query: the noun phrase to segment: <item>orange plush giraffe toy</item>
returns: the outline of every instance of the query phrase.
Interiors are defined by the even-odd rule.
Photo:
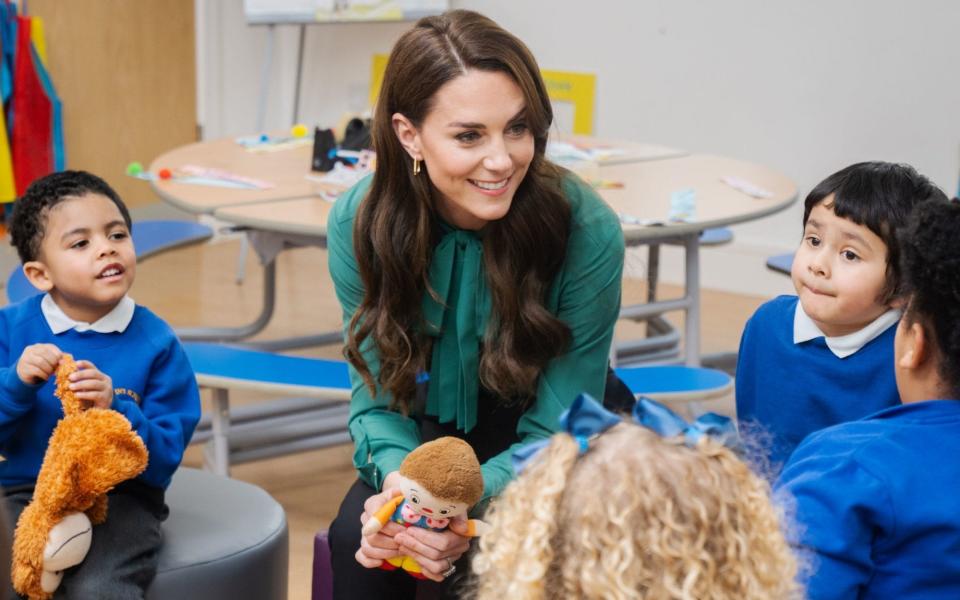
[[[32,501],[22,512],[16,527],[13,546],[12,581],[17,592],[34,600],[48,600],[59,585],[64,570],[81,562],[89,549],[92,536],[92,526],[104,522],[107,517],[107,493],[119,483],[137,476],[146,468],[148,460],[146,447],[124,416],[112,409],[88,408],[69,388],[69,377],[77,368],[72,357],[65,353],[56,370],[56,395],[62,402],[64,414],[51,436],[37,480]]]

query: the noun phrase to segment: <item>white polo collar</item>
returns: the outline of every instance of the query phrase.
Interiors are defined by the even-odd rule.
[[[74,328],[79,332],[92,331],[100,333],[124,332],[133,318],[136,304],[130,297],[125,295],[117,305],[108,313],[92,324],[75,320],[66,315],[49,294],[45,294],[41,302],[41,310],[43,315],[54,334],[59,334]]]
[[[794,320],[794,333],[793,340],[796,345],[819,337],[823,337],[828,348],[839,358],[845,358],[855,353],[868,343],[880,335],[900,319],[902,310],[896,309],[890,309],[878,317],[872,322],[856,332],[842,336],[827,336],[803,310],[802,304],[798,299]]]

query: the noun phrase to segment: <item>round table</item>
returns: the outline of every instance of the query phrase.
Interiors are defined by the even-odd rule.
[[[632,319],[674,310],[686,310],[684,341],[686,364],[699,364],[699,233],[706,229],[751,221],[784,209],[797,199],[797,187],[791,180],[773,169],[743,160],[700,154],[690,154],[663,146],[579,137],[568,139],[580,148],[613,147],[621,150],[593,163],[589,172],[604,182],[615,182],[623,187],[602,186],[598,193],[622,217],[625,240],[629,246],[671,240],[685,246],[685,295],[681,298],[628,307]],[[248,228],[267,270],[264,309],[256,323],[265,326],[273,307],[274,256],[285,247],[308,244],[323,245],[331,203],[318,194],[336,187],[309,180],[310,146],[267,152],[251,152],[229,138],[179,147],[158,157],[150,166],[152,173],[164,167],[174,170],[183,165],[211,167],[274,183],[271,189],[245,190],[186,184],[171,180],[154,180],[154,187],[164,200],[190,212],[211,214],[216,218]],[[693,215],[684,222],[668,221],[673,193],[691,190],[696,200]],[[724,182],[724,178],[737,178],[769,193],[768,197],[754,197]],[[205,335],[194,335],[198,339],[240,339],[228,331],[207,329]],[[249,327],[236,329],[244,336],[252,335]],[[638,220],[657,223],[646,225],[627,224]]]

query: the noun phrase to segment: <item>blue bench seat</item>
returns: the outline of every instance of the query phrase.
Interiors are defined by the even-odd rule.
[[[283,355],[244,347],[198,342],[185,342],[184,346],[200,386],[212,390],[213,408],[203,415],[191,443],[207,442],[206,466],[221,475],[228,475],[231,464],[350,442],[347,426],[351,388],[347,365],[344,361]],[[664,401],[679,401],[693,403],[725,395],[732,389],[732,379],[722,371],[682,366],[640,366],[615,369],[617,373],[635,395],[642,395]],[[230,408],[229,391],[235,389],[287,397]]]
[[[350,442],[347,426],[351,386],[345,361],[290,356],[243,347],[200,342],[185,342],[184,347],[200,387],[212,390],[212,404],[211,411],[203,413],[191,443],[207,442],[204,461],[207,468],[221,475],[229,476],[230,465]],[[231,409],[229,390],[246,390],[284,398],[260,401]]]

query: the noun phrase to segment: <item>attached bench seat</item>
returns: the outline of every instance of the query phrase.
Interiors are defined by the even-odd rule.
[[[346,362],[284,355],[242,347],[200,342],[185,342],[184,347],[201,387],[210,388],[212,392],[213,409],[202,416],[191,443],[209,442],[205,454],[205,465],[218,474],[229,475],[230,463],[238,463],[347,443],[350,439],[346,428],[351,387]],[[247,390],[272,395],[292,397],[252,404],[231,409],[228,395],[230,389]]]
[[[208,442],[205,455],[205,465],[218,474],[229,475],[231,463],[245,462],[350,442],[347,426],[351,386],[346,363],[342,361],[284,355],[237,346],[185,341],[184,346],[200,386],[212,389],[212,410],[203,415],[191,443]],[[732,380],[727,374],[711,369],[680,366],[643,366],[620,368],[615,370],[635,395],[643,395],[663,401],[698,402],[725,395],[732,389]],[[230,409],[229,391],[233,389],[253,391],[287,398],[256,403]]]

